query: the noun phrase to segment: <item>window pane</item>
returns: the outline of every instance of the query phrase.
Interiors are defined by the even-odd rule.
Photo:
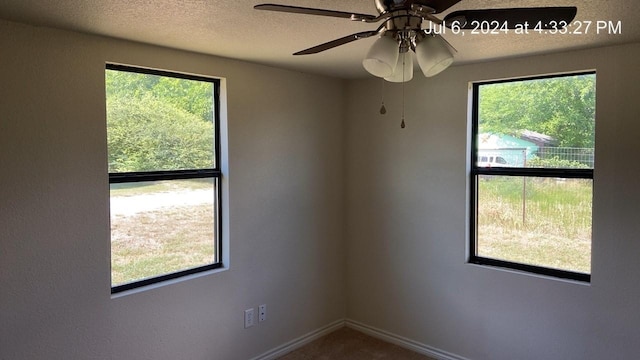
[[[211,82],[114,70],[106,70],[107,131],[108,137],[109,173],[154,171],[165,170],[207,169],[216,167],[215,161],[213,91],[213,83]]]
[[[482,167],[588,168],[594,168],[595,113],[596,74],[585,74],[541,79],[484,84],[479,86],[478,92],[477,166]]]
[[[496,176],[483,176],[478,176],[477,195],[477,256],[582,273],[590,273],[592,209],[592,179],[566,179]]]
[[[112,287],[123,284],[184,270],[216,263],[218,254],[216,247],[217,241],[216,209],[217,179],[180,180],[111,184],[110,188],[111,220]]]

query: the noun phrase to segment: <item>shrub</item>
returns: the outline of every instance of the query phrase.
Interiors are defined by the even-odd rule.
[[[208,168],[213,167],[213,160],[214,132],[212,123],[203,120],[197,116],[175,106],[148,96],[134,99],[121,96],[107,98],[107,115],[109,162],[109,172],[124,172]]]
[[[556,156],[549,158],[544,158],[534,157],[526,161],[528,167],[551,168],[562,168],[581,169],[585,169],[589,168],[589,166],[580,162],[575,161],[571,160],[562,159]]]

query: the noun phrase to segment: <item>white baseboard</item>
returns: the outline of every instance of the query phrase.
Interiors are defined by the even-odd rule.
[[[346,319],[344,324],[348,327],[357,330],[373,337],[375,337],[387,342],[395,344],[402,347],[434,358],[440,360],[469,360],[469,359],[438,349],[432,347],[415,341],[380,329],[375,328],[370,326],[350,319]]]
[[[343,319],[329,324],[323,327],[302,336],[253,358],[250,360],[272,360],[282,356],[304,345],[345,326],[345,320]]]
[[[382,340],[431,357],[438,360],[470,360],[468,359],[415,341],[383,330],[349,319],[343,319],[336,321],[314,331],[308,333],[304,335],[253,358],[250,360],[273,360],[285,355],[321,337],[339,329],[345,326]]]

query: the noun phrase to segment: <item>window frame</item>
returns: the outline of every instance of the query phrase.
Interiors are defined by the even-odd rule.
[[[106,63],[105,70],[111,70],[175,78],[207,82],[213,84],[213,99],[214,147],[214,167],[203,169],[190,169],[151,171],[109,173],[109,184],[142,182],[149,181],[196,179],[209,178],[214,179],[215,187],[214,191],[216,199],[214,211],[216,215],[212,220],[217,224],[216,235],[214,242],[216,259],[213,263],[143,279],[115,286],[111,285],[111,294],[114,294],[190,275],[223,267],[223,213],[222,198],[223,188],[222,184],[221,143],[220,98],[220,79],[196,75],[116,64]]]
[[[470,159],[470,204],[469,217],[470,221],[469,232],[469,249],[467,262],[472,264],[502,268],[558,278],[590,283],[591,279],[591,273],[584,273],[547,267],[478,256],[477,228],[478,208],[478,192],[479,176],[484,175],[524,177],[580,179],[589,179],[593,181],[594,168],[588,169],[548,168],[496,167],[478,167],[479,99],[479,90],[481,86],[502,83],[536,80],[583,75],[596,75],[596,71],[583,71],[578,72],[514,78],[486,81],[472,82],[471,136]]]

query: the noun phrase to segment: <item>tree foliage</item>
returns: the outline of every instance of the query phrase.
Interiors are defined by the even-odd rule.
[[[214,131],[212,117],[212,83],[109,70],[106,77],[109,172],[125,172],[167,170],[209,168],[213,167]]]
[[[487,84],[480,87],[479,100],[479,132],[485,132],[518,136],[525,130],[530,130],[550,136],[558,141],[558,146],[565,147],[583,147],[588,148],[594,146],[595,115],[595,75],[584,75],[548,78],[544,79]]]

